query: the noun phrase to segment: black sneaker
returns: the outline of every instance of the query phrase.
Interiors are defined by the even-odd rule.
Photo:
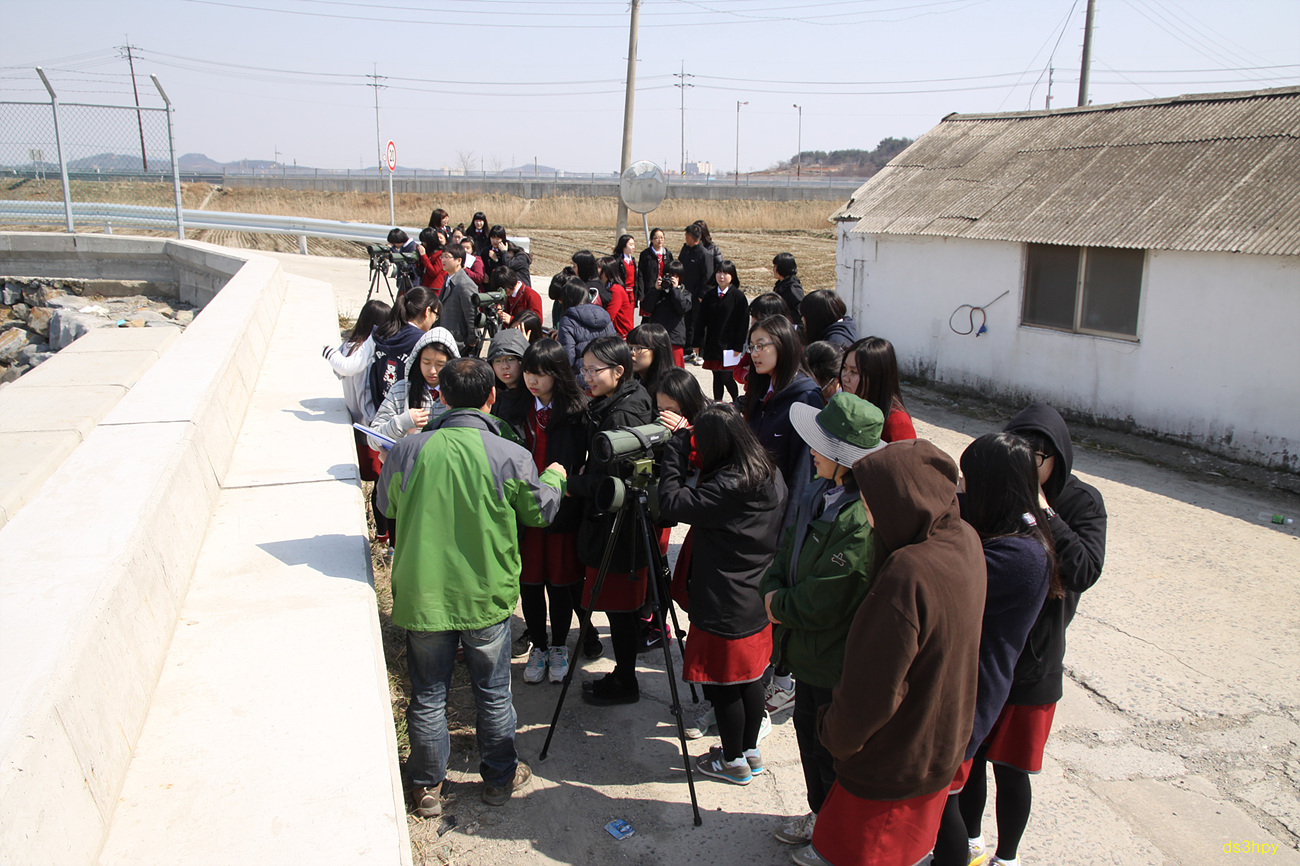
[[[527,631],[518,638],[513,641],[511,652],[512,658],[518,658],[528,656],[532,647],[532,643]]]
[[[583,657],[588,660],[600,658],[603,654],[603,646],[597,632],[592,630],[587,633],[582,649]]]
[[[659,649],[663,646],[663,641],[664,635],[662,631],[652,625],[641,630],[638,649],[639,654],[648,652]]]
[[[627,685],[619,681],[615,675],[611,672],[601,679],[584,684],[582,699],[587,703],[598,706],[606,706],[635,703],[639,701],[639,687],[635,683]]]

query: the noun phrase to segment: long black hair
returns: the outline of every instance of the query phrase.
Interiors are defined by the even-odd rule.
[[[751,318],[756,322],[768,317],[778,315],[792,321],[791,311],[786,301],[778,294],[769,292],[760,295],[750,302],[749,311]]]
[[[726,471],[734,472],[738,479],[738,488],[742,490],[754,490],[770,485],[778,473],[775,464],[739,411],[732,405],[719,402],[704,407],[693,421],[693,435],[703,477]]]
[[[598,258],[597,265],[598,278],[608,284],[617,284],[623,287],[626,280],[622,259],[611,256]]]
[[[524,352],[521,364],[523,373],[552,376],[554,382],[552,400],[552,423],[585,409],[588,399],[578,384],[572,368],[561,345],[555,339],[543,338],[534,343]]]
[[[653,352],[654,358],[649,367],[640,377],[643,385],[653,398],[657,390],[657,383],[664,372],[674,366],[671,343],[668,332],[662,325],[652,322],[646,322],[630,330],[626,338],[628,345],[647,348]]]
[[[906,411],[906,406],[902,398],[895,350],[889,340],[875,336],[869,336],[854,343],[845,353],[844,357],[854,356],[859,371],[859,384],[855,395],[875,405],[886,419],[894,408]]]
[[[541,318],[536,312],[530,309],[526,309],[519,312],[512,321],[510,326],[523,331],[529,336],[530,344],[534,344],[545,336],[544,329]]]
[[[605,336],[593,340],[585,349],[583,354],[591,353],[604,366],[623,366],[623,372],[618,381],[619,386],[625,384],[634,376],[632,360],[628,345],[621,337],[613,336]]]
[[[789,318],[779,315],[763,318],[750,329],[749,338],[752,344],[754,331],[761,330],[768,334],[776,346],[778,358],[770,379],[773,390],[778,392],[789,386],[800,372],[808,372],[804,360],[804,347]],[[762,389],[750,389],[750,393],[761,401],[765,395]]]
[[[695,221],[694,225],[700,229],[701,233],[700,235],[701,243],[706,246],[712,246],[713,242],[710,230],[706,222],[703,219]]]
[[[423,407],[427,394],[427,385],[420,368],[420,356],[426,351],[432,349],[443,353],[449,361],[458,357],[455,349],[440,341],[431,341],[422,346],[419,353],[410,359],[407,376],[408,382],[408,407],[417,409]]]
[[[804,337],[807,344],[821,339],[826,329],[846,315],[847,308],[843,300],[833,290],[817,290],[806,294],[800,304],[800,311],[805,323]]]
[[[687,370],[673,366],[666,370],[656,383],[657,393],[671,399],[680,407],[682,416],[691,424],[708,403],[697,379]]]
[[[629,234],[624,234],[619,236],[613,250],[613,255],[619,257],[626,255],[626,246],[627,242],[633,240],[633,236]]]
[[[577,277],[584,281],[595,279],[597,275],[597,260],[593,253],[588,250],[579,250],[572,255],[571,261],[576,270]]]
[[[359,312],[353,328],[345,342],[350,352],[370,337],[375,328],[390,315],[391,311],[390,305],[376,298],[366,302]]]
[[[429,289],[416,285],[402,294],[393,305],[388,316],[375,329],[375,335],[386,338],[396,336],[406,324],[422,316],[429,309],[433,309],[436,318],[441,312],[441,303]]]
[[[999,432],[986,434],[973,441],[960,456],[960,467],[965,480],[964,517],[983,540],[1012,536],[1035,538],[1044,549],[1050,574],[1049,598],[1058,599],[1064,595],[1057,568],[1053,542],[1047,527],[1047,517],[1039,503],[1039,483],[1034,449],[1027,440],[1013,433]]]

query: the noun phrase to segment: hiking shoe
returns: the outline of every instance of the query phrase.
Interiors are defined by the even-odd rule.
[[[506,784],[500,787],[496,787],[485,784],[481,799],[486,805],[497,806],[504,805],[511,797],[513,792],[524,786],[530,779],[532,775],[530,766],[520,759],[513,778]]]
[[[441,807],[440,792],[441,784],[432,786],[416,786],[412,788],[412,799],[415,805],[414,814],[423,818],[438,817],[441,813]]]
[[[549,649],[546,662],[548,678],[550,683],[561,683],[569,671],[568,650],[563,646],[554,646]]]
[[[810,812],[802,816],[790,820],[774,833],[774,837],[782,843],[794,845],[805,845],[811,842],[816,821],[817,814]]]
[[[794,863],[799,864],[799,866],[828,866],[829,862],[820,855],[810,843],[808,845],[793,852],[791,856]]]
[[[696,769],[702,774],[738,785],[748,785],[752,780],[753,774],[747,761],[743,761],[739,766],[731,766],[727,764],[720,748],[715,748],[697,760]]]
[[[765,709],[770,714],[774,714],[791,707],[795,700],[795,692],[793,688],[788,690],[780,688],[774,681],[767,686],[765,693]]]
[[[636,703],[639,699],[639,687],[635,683],[628,685],[619,681],[613,672],[607,674],[601,679],[589,682],[584,684],[582,697],[585,702],[598,706],[606,706]]]
[[[698,739],[707,735],[711,729],[716,728],[716,718],[711,702],[705,701],[698,705],[697,711],[689,722],[683,727],[687,739]]]
[[[603,646],[597,632],[593,629],[588,632],[584,642],[582,650],[584,658],[588,660],[593,660],[599,658],[603,655]]]
[[[761,743],[762,740],[771,733],[772,725],[770,714],[765,710],[757,736],[756,742]]]
[[[548,652],[534,646],[530,651],[523,675],[524,683],[535,684],[539,683],[546,677]]]
[[[512,658],[520,658],[528,655],[532,645],[531,639],[526,631],[520,637],[513,641],[511,651]]]

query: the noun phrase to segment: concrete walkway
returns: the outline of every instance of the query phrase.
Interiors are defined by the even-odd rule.
[[[1033,814],[1020,851],[1025,864],[1300,864],[1300,537],[1256,522],[1257,511],[1297,509],[1295,498],[1269,491],[1245,491],[1111,453],[1080,448],[1075,469],[1082,478],[1102,490],[1110,515],[1107,563],[1101,581],[1085,595],[1070,633],[1067,682],[1042,774],[1035,778]],[[548,761],[536,762],[558,689],[515,682],[522,754],[533,761],[538,781],[506,807],[492,810],[479,804],[476,762],[468,757],[453,766],[447,812],[456,821],[410,821],[417,862],[470,864],[617,863],[784,863],[790,851],[769,835],[779,818],[807,811],[789,713],[780,714],[763,750],[769,771],[745,789],[697,779],[704,824],[693,829],[660,655],[642,659],[643,700],[638,705],[596,710],[571,693]],[[971,438],[1000,426],[999,419],[976,420],[950,402],[917,395],[912,402],[918,433],[957,457]],[[364,266],[284,255],[279,258],[288,272],[319,276],[335,268],[344,282],[334,284],[340,313],[356,308],[365,293]],[[637,834],[619,843],[602,829],[614,817],[630,820]],[[1274,847],[1271,854],[1228,853],[1240,842]],[[983,832],[991,844],[997,838],[991,797]],[[606,658],[578,673],[584,679],[610,668]],[[692,743],[696,755],[717,740]]]

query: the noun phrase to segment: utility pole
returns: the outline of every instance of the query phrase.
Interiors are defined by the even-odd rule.
[[[631,0],[628,58],[620,167],[620,177],[630,167],[632,139],[638,33],[640,0]],[[628,209],[620,194],[618,201],[616,228],[616,236],[620,236],[626,232],[628,215]]]
[[[742,105],[749,105],[748,101],[740,101],[738,100],[736,104],[736,158],[735,181],[735,185],[738,186],[738,181],[740,172],[739,155],[740,119],[740,109]]]
[[[686,158],[684,130],[684,102],[685,88],[695,86],[688,83],[686,79],[695,77],[684,72],[684,61],[682,61],[681,73],[673,75],[681,80],[678,84],[673,85],[681,89],[681,174],[684,176],[686,172]]]
[[[143,171],[147,173],[148,169],[147,155],[143,130],[142,115],[138,90],[133,63],[133,49],[136,47],[130,44],[128,34],[126,46],[121,46],[121,50],[125,50],[130,70],[137,113],[137,117],[140,139]]]
[[[381,79],[387,79],[377,75],[377,62],[373,68],[373,73],[366,76],[372,79],[372,83],[368,85],[374,88],[376,124],[377,164],[378,178],[382,178],[385,165],[385,157],[383,144],[380,131],[380,112],[378,96],[379,89],[384,86],[380,84]]]
[[[796,179],[799,179],[801,175],[801,156],[802,150],[801,139],[802,109],[801,105],[792,104],[798,111],[798,134],[797,136],[798,148],[796,156]]]
[[[1078,106],[1085,106],[1088,102],[1088,96],[1092,42],[1092,36],[1095,8],[1095,0],[1088,0],[1086,9],[1085,28],[1078,98]]]
[[[1051,109],[1052,93],[1054,74],[1054,67],[1049,66],[1049,77],[1045,107],[1049,112]]]

